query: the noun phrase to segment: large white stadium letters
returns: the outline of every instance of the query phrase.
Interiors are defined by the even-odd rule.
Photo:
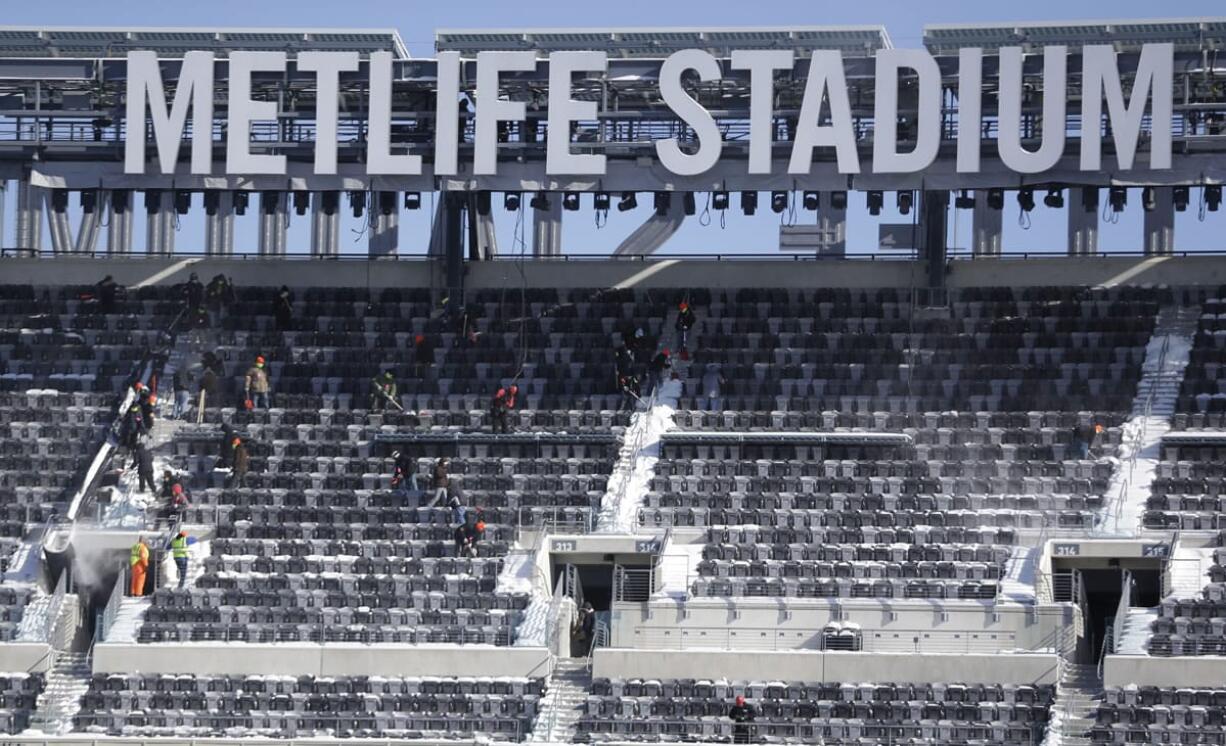
[[[943,140],[942,74],[935,58],[925,50],[883,49],[876,52],[872,97],[853,115],[842,54],[836,50],[813,50],[807,63],[790,50],[734,50],[726,61],[695,48],[675,52],[660,62],[655,100],[672,111],[691,135],[657,140],[654,150],[662,168],[682,177],[711,172],[725,155],[724,128],[748,131],[748,148],[736,148],[737,164],[749,174],[809,174],[815,158],[834,159],[839,174],[860,174],[862,145],[874,173],[918,173],[933,165]],[[956,167],[961,174],[981,171],[984,141],[995,139],[996,167],[1022,174],[1041,174],[1060,165],[1069,137],[1078,135],[1069,115],[1081,113],[1079,169],[1102,171],[1103,130],[1110,131],[1117,156],[1107,169],[1132,170],[1143,135],[1147,135],[1149,169],[1171,169],[1174,51],[1172,43],[1143,44],[1130,90],[1124,88],[1114,47],[1090,44],[1081,50],[1081,112],[1068,110],[1069,50],[1061,45],[1043,48],[1042,134],[1021,131],[1025,53],[1019,46],[998,49],[998,133],[989,139],[983,128],[984,51],[963,47],[958,53]],[[160,64],[153,51],[132,51],[127,58],[125,172],[174,174],[191,112],[191,174],[286,175],[286,155],[252,152],[252,122],[276,122],[279,104],[271,97],[252,100],[253,72],[268,82],[290,72],[314,74],[316,92],[314,174],[338,173],[339,91],[342,77],[363,69],[354,52],[301,52],[291,62],[283,52],[234,52],[218,63],[211,52],[188,52],[181,61],[170,107]],[[583,152],[570,141],[576,126],[599,119],[597,101],[573,99],[572,80],[576,74],[599,75],[610,68],[605,51],[559,51],[543,59],[531,51],[483,52],[465,63],[457,52],[440,52],[435,65],[436,100],[426,115],[433,136],[433,175],[497,175],[502,124],[526,120],[526,102],[507,98],[500,90],[503,73],[532,73],[547,64],[545,174],[552,176],[604,176],[609,165],[603,152]],[[393,116],[393,96],[395,64],[389,52],[370,54],[368,122],[356,124],[365,132],[365,156],[352,165],[369,175],[402,176],[423,174],[423,158],[417,153],[392,154]],[[692,80],[709,85],[728,75],[748,78],[749,110],[733,123],[724,110],[719,121],[692,92]],[[807,72],[798,116],[776,111],[775,75],[795,75],[794,69]],[[227,86],[224,166],[213,164],[214,68]],[[461,163],[461,81],[475,81],[471,163]],[[787,116],[792,140],[786,166],[774,158],[774,131],[781,116]],[[148,138],[157,152],[148,158]],[[871,102],[872,118],[863,113]]]

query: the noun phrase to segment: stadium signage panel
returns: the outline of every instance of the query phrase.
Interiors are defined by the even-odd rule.
[[[923,171],[936,161],[942,138],[942,74],[934,57],[923,49],[882,49],[875,53],[874,141],[868,162],[861,162],[842,54],[836,50],[814,50],[808,64],[802,102],[786,164],[772,160],[772,129],[775,73],[793,69],[796,59],[792,50],[735,50],[726,62],[728,71],[749,78],[747,174],[809,174],[816,153],[832,149],[839,173],[905,174]],[[535,71],[538,64],[548,64],[546,174],[604,176],[608,165],[603,154],[572,152],[570,137],[573,123],[597,119],[597,102],[572,99],[573,76],[601,74],[609,68],[605,51],[559,51],[540,61],[532,51],[480,52],[476,58],[474,159],[461,170],[459,142],[460,54],[448,51],[438,54],[433,155],[433,175],[497,175],[500,123],[525,120],[525,102],[499,99],[499,83],[502,75]],[[1105,112],[1116,153],[1115,164],[1103,164],[1103,127],[1089,127],[1078,132],[1080,170],[1134,169],[1139,141],[1147,134],[1150,170],[1171,168],[1174,47],[1168,43],[1145,44],[1136,59],[1132,89],[1125,92],[1113,46],[1088,44],[1080,50],[1081,110],[1069,111],[1070,50],[1060,45],[1043,48],[1042,122],[1101,121]],[[127,122],[149,122],[145,128],[129,125],[128,133],[152,131],[154,154],[150,159],[145,137],[128,137],[125,144],[125,172],[174,174],[190,110],[192,133],[212,133],[215,56],[206,50],[186,53],[169,103],[155,52],[128,52]],[[285,72],[290,61],[285,52],[237,51],[229,55],[224,164],[213,164],[212,138],[191,137],[190,170],[193,174],[286,175],[286,156],[251,152],[251,123],[277,119],[277,102],[252,99],[252,75]],[[716,118],[687,92],[686,81],[718,82],[725,74],[725,62],[702,50],[688,48],[667,56],[658,71],[658,97],[694,134],[694,143],[667,138],[655,142],[656,157],[665,169],[681,177],[707,173],[721,161],[724,145]],[[1024,52],[1019,46],[999,49],[997,154],[1002,167],[1020,174],[1037,174],[1054,168],[1064,154],[1070,127],[1045,127],[1038,147],[1024,147],[1021,126]],[[389,51],[370,54],[365,172],[372,176],[418,175],[424,171],[421,155],[393,152],[391,138],[393,59]],[[315,74],[317,97],[314,174],[337,174],[338,89],[341,73],[360,71],[361,61],[357,52],[300,52],[293,62],[297,71]],[[958,57],[957,172],[974,173],[981,171],[984,49],[963,48]],[[905,76],[917,117],[906,143],[899,141],[899,80]]]

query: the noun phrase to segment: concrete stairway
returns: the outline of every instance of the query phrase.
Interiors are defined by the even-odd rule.
[[[554,671],[547,683],[547,690],[528,742],[534,743],[574,743],[578,723],[582,716],[591,681],[590,661],[585,658],[557,659]]]
[[[1103,686],[1095,665],[1067,664],[1058,683],[1056,699],[1051,712],[1051,720],[1042,746],[1090,746],[1089,731],[1094,722],[1094,714],[1103,697]]]
[[[71,731],[73,718],[80,710],[82,696],[88,688],[92,672],[85,653],[62,652],[57,657],[53,667],[47,676],[45,689],[38,697],[35,712],[31,720],[31,730],[40,731],[46,734],[61,735]]]
[[[1124,621],[1118,650],[1114,651],[1119,655],[1148,655],[1148,644],[1151,637],[1151,624],[1158,618],[1159,608],[1130,608]]]

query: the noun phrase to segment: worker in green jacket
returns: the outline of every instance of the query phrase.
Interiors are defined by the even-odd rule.
[[[382,411],[386,408],[391,407],[401,411],[402,408],[398,400],[398,390],[393,371],[386,371],[371,379],[371,391],[369,401],[369,410],[374,411]]]
[[[186,531],[181,530],[170,541],[166,549],[171,552],[178,571],[178,588],[184,588],[187,576],[189,553],[189,545],[195,543],[194,538],[190,538]]]

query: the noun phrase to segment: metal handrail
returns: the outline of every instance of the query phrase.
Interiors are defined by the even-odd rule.
[[[1124,570],[1122,579],[1121,597],[1116,609],[1110,636],[1104,642],[1110,645],[1104,644],[1104,654],[1100,661],[1099,674],[1104,673],[1102,668],[1106,653],[1117,654],[1122,640],[1125,625],[1132,603],[1133,578],[1130,570]]]

